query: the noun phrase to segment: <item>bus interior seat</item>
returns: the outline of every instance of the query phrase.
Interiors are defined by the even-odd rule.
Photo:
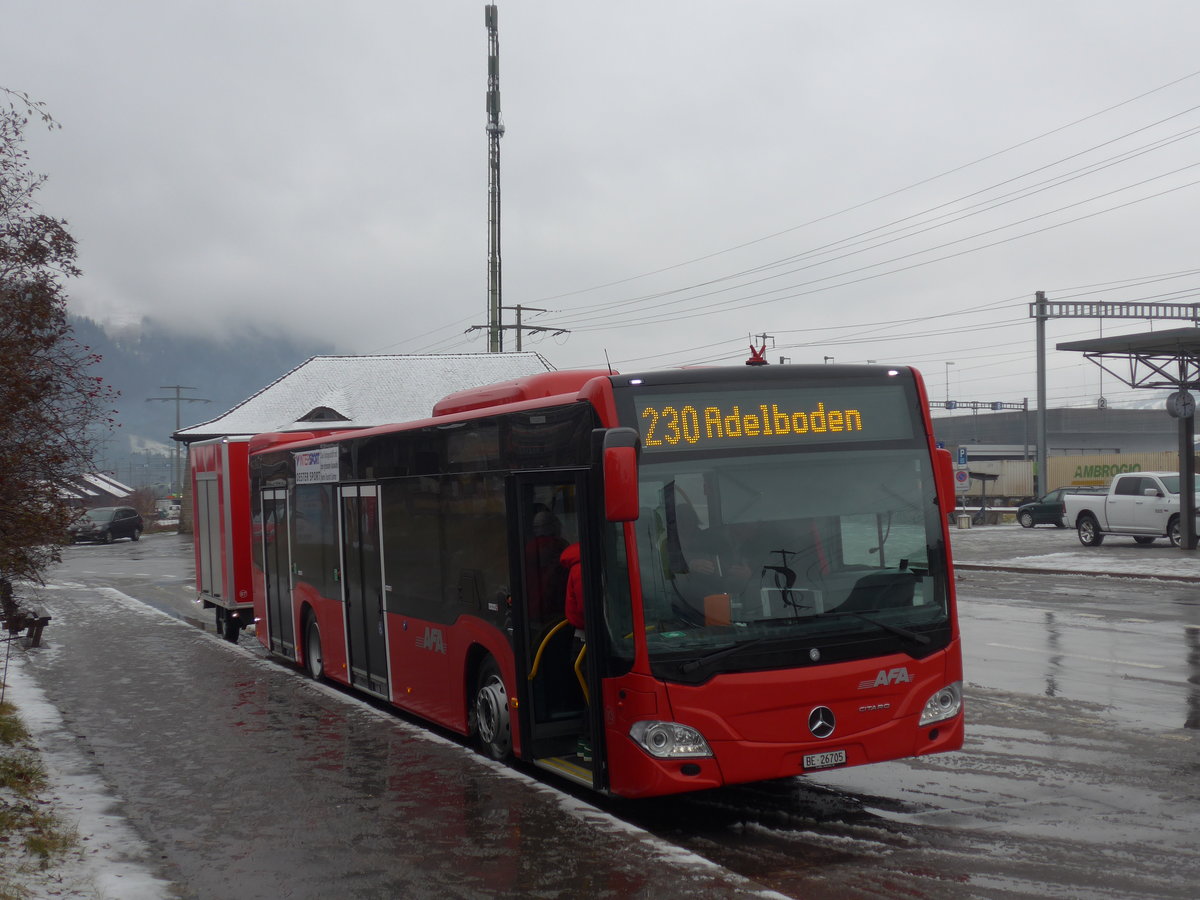
[[[856,581],[847,598],[840,608],[846,611],[862,611],[897,608],[913,605],[917,576],[911,571],[904,570],[891,572],[877,572],[863,576]]]

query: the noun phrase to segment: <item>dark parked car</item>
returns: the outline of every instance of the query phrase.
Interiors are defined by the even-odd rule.
[[[1039,524],[1051,524],[1061,528],[1066,526],[1063,521],[1064,510],[1063,495],[1073,493],[1105,493],[1107,488],[1103,486],[1076,486],[1055,489],[1037,500],[1018,506],[1017,520],[1023,527],[1030,528]]]
[[[109,543],[118,538],[127,537],[134,541],[138,541],[144,529],[142,516],[132,507],[101,507],[86,511],[69,529],[73,541],[99,541]]]

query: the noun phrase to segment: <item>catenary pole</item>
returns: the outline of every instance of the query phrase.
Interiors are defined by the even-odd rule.
[[[489,199],[488,204],[489,239],[488,254],[488,351],[494,353],[503,352],[503,335],[501,305],[501,236],[500,139],[504,133],[500,110],[498,30],[498,13],[496,5],[489,4],[485,6],[485,22],[488,32],[489,51],[488,60],[488,83],[486,99],[487,114]]]

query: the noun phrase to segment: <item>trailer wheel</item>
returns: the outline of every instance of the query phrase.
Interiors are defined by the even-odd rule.
[[[480,666],[474,701],[474,732],[481,748],[491,758],[502,761],[510,755],[512,748],[508,693],[503,681],[498,665],[492,656],[487,656]]]
[[[217,633],[230,643],[237,643],[241,629],[239,620],[230,611],[220,607],[216,607],[215,612]]]
[[[1168,536],[1173,547],[1180,547],[1182,543],[1181,523],[1179,516],[1174,516],[1169,520],[1168,527]]]
[[[1090,514],[1082,515],[1077,524],[1077,532],[1080,543],[1085,546],[1094,547],[1101,545],[1105,536],[1099,527],[1098,521]]]
[[[324,680],[324,665],[320,630],[315,618],[309,618],[304,633],[304,663],[306,672],[313,680],[320,681]]]

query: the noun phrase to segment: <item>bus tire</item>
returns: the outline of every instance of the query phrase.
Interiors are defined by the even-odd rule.
[[[1085,546],[1092,547],[1100,546],[1103,542],[1105,535],[1100,529],[1098,522],[1095,517],[1089,514],[1084,514],[1077,522],[1077,532],[1080,543]]]
[[[512,751],[511,724],[509,712],[509,695],[502,678],[499,667],[494,658],[487,655],[480,665],[473,702],[473,731],[481,750],[493,759],[502,761],[508,758]]]
[[[306,673],[315,681],[324,681],[324,666],[321,635],[316,619],[310,615],[306,620],[304,631],[304,665]]]

